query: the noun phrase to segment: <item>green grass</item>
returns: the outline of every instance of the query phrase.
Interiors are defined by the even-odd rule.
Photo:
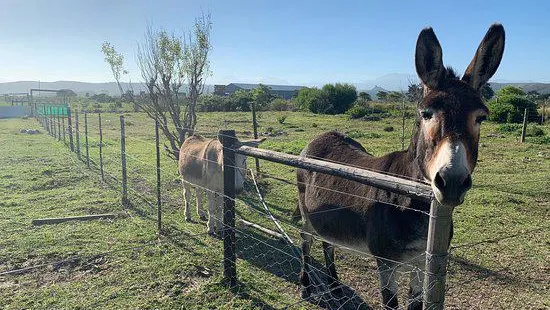
[[[185,223],[181,206],[181,191],[175,162],[163,156],[161,161],[164,237],[156,238],[155,209],[143,200],[155,202],[155,163],[153,123],[140,113],[126,113],[127,153],[131,206],[124,209],[120,204],[120,179],[119,118],[114,114],[103,115],[105,169],[108,181],[100,182],[97,166],[99,157],[97,115],[89,114],[90,155],[93,160],[90,170],[64,145],[46,134],[34,135],[19,134],[20,128],[39,128],[35,120],[0,120],[0,207],[3,211],[0,217],[0,272],[56,261],[77,256],[83,258],[59,266],[42,268],[20,275],[0,277],[0,298],[8,309],[31,308],[177,308],[190,309],[219,308],[279,308],[296,303],[293,308],[313,308],[312,304],[300,302],[297,280],[299,262],[292,258],[288,247],[254,230],[239,228],[237,240],[239,288],[231,294],[222,284],[222,241],[204,234],[206,227],[193,212],[194,223]],[[534,144],[529,136],[524,144],[519,143],[514,132],[498,136],[488,135],[497,131],[497,124],[483,124],[478,166],[473,176],[474,186],[464,204],[454,212],[455,230],[453,245],[470,244],[491,239],[512,238],[453,249],[449,267],[447,305],[450,309],[550,308],[548,296],[549,270],[550,148],[547,144]],[[280,132],[284,134],[268,138],[260,147],[296,155],[315,135],[334,129],[346,132],[362,143],[369,152],[378,155],[401,149],[400,119],[389,118],[374,122],[350,120],[345,116],[326,116],[295,112],[260,112],[260,132]],[[354,288],[370,306],[379,307],[378,286],[374,260],[337,250],[337,263],[343,282]],[[262,178],[260,186],[272,211],[295,241],[299,243],[298,228],[289,221],[296,204],[296,186],[270,178]],[[248,113],[200,113],[197,132],[211,135],[226,127],[236,129],[240,139],[250,138],[252,124]],[[246,193],[240,196],[237,206],[237,215],[275,230],[274,224],[254,210],[260,207],[250,182],[246,183]],[[127,215],[119,219],[32,226],[31,219],[112,212]],[[262,172],[291,182],[295,182],[295,169],[261,160]],[[406,143],[412,133],[412,120],[407,120]],[[318,242],[313,255],[322,263]],[[287,116],[283,125],[276,121],[282,114]],[[382,129],[392,125],[397,129],[389,133]],[[80,132],[84,131],[82,114]],[[548,125],[543,127],[546,133],[550,132]]]

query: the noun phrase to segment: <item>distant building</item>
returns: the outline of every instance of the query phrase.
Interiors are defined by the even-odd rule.
[[[249,91],[258,87],[260,85],[258,84],[235,83],[231,83],[226,86],[222,85],[215,85],[214,94],[221,95],[230,95],[239,90]],[[262,84],[270,88],[272,94],[276,95],[284,99],[288,100],[295,96],[298,91],[305,87],[303,86],[279,85]]]
[[[226,88],[226,86],[224,85],[214,85],[214,92],[212,92],[216,95],[223,96],[228,95],[225,90]]]

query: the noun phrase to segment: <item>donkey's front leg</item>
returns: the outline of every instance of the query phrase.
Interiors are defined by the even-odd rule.
[[[300,282],[302,286],[302,291],[301,296],[303,299],[307,299],[311,296],[312,292],[312,284],[309,276],[311,259],[310,255],[310,251],[311,245],[313,241],[311,234],[302,231],[301,236],[303,240],[302,243],[302,263],[300,277]]]
[[[398,265],[395,262],[379,258],[377,258],[377,262],[379,274],[381,292],[383,305],[385,310],[391,310],[398,309],[397,288],[396,273]]]
[[[414,266],[411,272],[410,286],[409,290],[408,299],[408,305],[407,310],[421,310],[423,306],[423,292],[424,272],[423,267],[424,269],[424,260],[418,260],[414,261]]]
[[[190,193],[191,187],[187,182],[186,182],[182,179],[183,190],[184,206],[184,210],[185,220],[187,221],[191,221],[190,210],[189,203],[190,205],[191,191]]]
[[[327,242],[323,241],[322,246],[323,244],[323,250],[325,258],[327,268],[331,279],[329,279],[329,284],[332,294],[337,295],[341,295],[343,291],[341,287],[339,282],[334,259],[334,246]]]

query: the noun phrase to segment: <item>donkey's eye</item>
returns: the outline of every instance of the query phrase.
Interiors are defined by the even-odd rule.
[[[476,123],[479,124],[480,124],[487,119],[487,116],[485,115],[480,115],[482,116],[478,116],[476,119]]]
[[[421,115],[424,120],[428,120],[432,118],[433,116],[433,111],[429,110],[424,110],[420,112]]]

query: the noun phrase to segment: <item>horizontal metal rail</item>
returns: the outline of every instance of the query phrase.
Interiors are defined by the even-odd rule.
[[[432,188],[427,184],[409,180],[363,169],[301,156],[297,156],[273,151],[246,146],[237,146],[234,151],[236,153],[286,165],[309,170],[310,171],[327,174],[344,178],[399,194],[429,202],[434,198]]]

